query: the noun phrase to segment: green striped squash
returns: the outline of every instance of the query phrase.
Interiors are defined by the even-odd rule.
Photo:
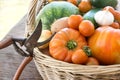
[[[71,3],[70,3],[66,1],[54,1],[46,5],[41,9],[36,18],[36,23],[37,25],[39,21],[41,18],[42,24],[42,29],[45,29],[43,30],[48,29],[50,30],[52,28],[50,27],[53,22],[58,19],[63,17],[67,17],[73,14],[80,14],[79,11],[78,7],[77,7]]]

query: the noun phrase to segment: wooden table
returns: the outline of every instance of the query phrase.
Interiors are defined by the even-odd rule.
[[[0,51],[0,80],[12,80],[15,73],[18,67],[24,58],[24,57],[18,54],[15,50],[13,46],[13,45],[10,46],[1,50]],[[20,77],[20,80],[42,80],[41,76],[39,74],[33,61],[31,63],[26,66]],[[17,25],[13,27],[13,28],[8,34],[5,38],[10,37],[8,36],[12,36],[23,37],[25,32],[24,33],[25,29],[26,16],[24,16],[19,23],[15,24]]]

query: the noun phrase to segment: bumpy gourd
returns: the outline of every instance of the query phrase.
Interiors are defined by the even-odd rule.
[[[85,37],[79,33],[80,32],[76,30],[71,28],[66,28],[62,29],[58,32],[56,33],[52,39],[49,44],[49,49],[50,55],[54,58],[59,60],[68,62],[72,62],[72,56],[75,51],[79,49],[83,49],[82,48],[87,45],[87,43]]]

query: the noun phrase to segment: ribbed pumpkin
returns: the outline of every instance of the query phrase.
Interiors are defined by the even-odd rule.
[[[113,64],[120,63],[120,29],[116,29],[109,26],[105,26],[97,28],[95,32],[88,40],[88,44],[90,47],[92,51],[92,55],[98,60],[99,60],[101,64]]]
[[[49,44],[49,49],[50,55],[56,59],[63,61],[70,62],[72,62],[73,58],[72,60],[72,57],[75,52],[76,51],[83,48],[83,47],[87,45],[87,43],[85,37],[79,33],[80,32],[76,30],[71,28],[66,28],[62,29],[58,32],[56,33],[52,39]],[[75,59],[75,56],[78,54],[75,54],[74,56],[74,60],[76,63]]]

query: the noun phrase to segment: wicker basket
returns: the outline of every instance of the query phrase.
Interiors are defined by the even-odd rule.
[[[98,65],[90,66],[80,65],[68,63],[61,61],[56,60],[51,57],[47,55],[46,54],[48,50],[47,49],[43,50],[38,50],[40,49],[36,48],[34,50],[34,61],[37,68],[40,74],[44,80],[120,80],[120,66],[119,64],[106,66],[96,66]],[[35,22],[35,18],[38,12],[43,6],[44,8],[44,5],[48,2],[44,0],[32,0],[31,3],[30,8],[28,13],[27,22],[27,26],[26,31],[27,35],[31,34],[32,31],[34,27]]]

